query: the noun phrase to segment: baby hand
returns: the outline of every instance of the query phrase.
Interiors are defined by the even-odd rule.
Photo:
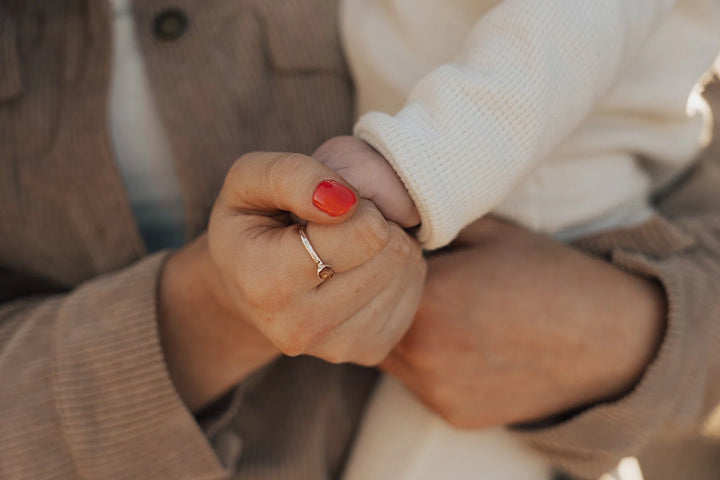
[[[357,189],[361,196],[372,201],[388,221],[392,221],[406,228],[415,226],[420,223],[419,213],[401,180],[384,157],[362,140],[349,136],[333,137],[319,147],[313,155],[315,159],[339,173],[346,180]]]

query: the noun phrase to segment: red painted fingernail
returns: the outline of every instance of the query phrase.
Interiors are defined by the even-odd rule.
[[[331,216],[335,217],[343,215],[350,210],[357,200],[353,191],[341,184],[333,180],[324,180],[318,186],[313,196],[313,204],[319,209]]]

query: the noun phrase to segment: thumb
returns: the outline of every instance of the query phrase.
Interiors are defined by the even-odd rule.
[[[351,217],[357,207],[359,195],[340,175],[309,156],[291,153],[257,152],[244,155],[232,167],[226,178],[221,197],[226,206],[240,212],[263,215],[270,215],[279,211],[288,211],[310,222],[326,224],[340,223]]]

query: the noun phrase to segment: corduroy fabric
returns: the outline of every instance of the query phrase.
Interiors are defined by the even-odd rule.
[[[293,151],[309,154],[329,137],[349,132],[351,127],[352,89],[337,39],[336,6],[332,0],[318,2],[271,0],[248,0],[237,2],[215,0],[203,2],[202,7],[192,0],[167,1],[136,0],[133,7],[139,39],[159,112],[169,135],[186,206],[186,219],[191,237],[204,230],[213,201],[232,162],[247,151]],[[174,42],[158,42],[151,27],[154,16],[170,7],[187,11],[192,20],[186,34]]]
[[[111,51],[107,5],[102,2],[74,0],[0,1],[0,18],[17,33],[10,43],[4,35],[0,57],[3,72],[15,71],[22,82],[0,104],[0,319],[0,478],[11,480],[44,479],[337,479],[376,375],[373,370],[345,365],[331,365],[308,357],[278,360],[242,383],[215,414],[202,418],[203,431],[181,403],[165,370],[156,329],[155,291],[165,253],[147,259],[107,142],[108,69]],[[334,0],[180,1],[136,1],[135,12],[149,72],[166,125],[191,218],[190,232],[201,231],[227,165],[246,151],[267,148],[309,152],[328,136],[351,131],[352,89],[340,54]],[[638,389],[616,402],[596,407],[562,424],[520,435],[560,466],[587,480],[612,467],[617,458],[685,434],[692,436],[720,396],[713,381],[720,366],[718,350],[720,173],[707,162],[660,206],[667,216],[639,229],[588,240],[588,251],[610,256],[619,266],[661,279],[667,290],[671,307],[668,336]],[[190,18],[189,32],[174,43],[155,40],[150,31],[153,15],[167,7],[180,5]],[[694,480],[717,479],[719,474],[710,463]],[[17,54],[9,55],[5,45],[14,45]]]
[[[140,479],[173,478],[221,479],[225,473],[194,419],[175,392],[164,364],[155,321],[155,295],[157,274],[165,255],[150,257],[123,271],[100,277],[80,287],[71,295],[26,300],[5,305],[0,312],[0,346],[0,376],[4,379],[0,402],[4,408],[0,439],[0,479],[55,478],[129,478]]]

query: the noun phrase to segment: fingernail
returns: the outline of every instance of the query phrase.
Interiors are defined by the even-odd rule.
[[[348,212],[357,201],[354,192],[343,185],[333,180],[324,180],[318,186],[313,196],[313,204],[319,209],[331,216],[335,217],[343,215]]]

